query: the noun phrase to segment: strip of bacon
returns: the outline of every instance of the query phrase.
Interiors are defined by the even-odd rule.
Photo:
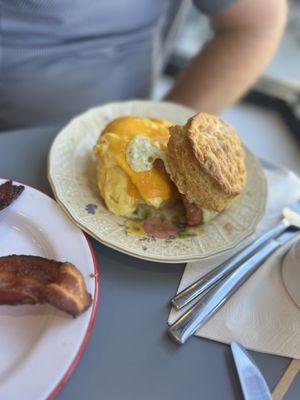
[[[15,185],[12,184],[12,181],[8,181],[1,185],[0,186],[0,211],[7,207],[15,200],[16,200],[23,191],[25,189],[24,186],[20,185],[19,186]]]
[[[81,273],[73,264],[60,262],[36,256],[18,255],[10,255],[12,256],[0,257],[0,305],[34,304],[41,303],[48,303],[70,314],[74,317],[78,316],[90,306],[92,301],[91,295],[87,291],[85,282]]]

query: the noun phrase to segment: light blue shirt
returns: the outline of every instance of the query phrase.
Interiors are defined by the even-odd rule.
[[[1,41],[0,130],[28,126],[62,123],[79,113],[93,106],[110,101],[148,97],[153,78],[153,65],[160,43],[160,31],[168,2],[167,0],[0,0],[1,13],[0,17]],[[206,13],[213,12],[226,5],[233,0],[195,0],[196,5]]]

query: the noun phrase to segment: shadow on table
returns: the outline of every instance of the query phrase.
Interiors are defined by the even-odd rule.
[[[184,268],[185,264],[174,264],[160,263],[148,261],[136,258],[117,251],[109,248],[105,246],[93,239],[92,240],[92,244],[99,258],[99,262],[101,262],[101,259],[104,258],[111,263],[116,264],[122,265],[126,269],[147,271],[147,273],[176,273],[174,274],[182,273]]]

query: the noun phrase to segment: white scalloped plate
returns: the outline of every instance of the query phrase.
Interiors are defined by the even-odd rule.
[[[98,273],[97,262],[83,232],[74,225],[54,200],[35,189],[25,185],[25,190],[15,202],[9,207],[0,212],[0,256],[12,254],[22,254],[35,255],[63,261],[72,262],[82,273],[93,299],[93,305],[84,313],[75,319],[68,315],[46,304],[40,305],[0,306],[0,352],[1,356],[0,369],[0,399],[11,400],[34,400],[54,399],[68,379],[79,361],[89,338],[95,319],[98,301],[98,281],[95,277]],[[4,182],[0,177],[0,185]]]
[[[246,187],[243,193],[233,204],[230,208],[204,227],[204,233],[198,236],[189,238],[177,238],[170,240],[144,238],[136,235],[128,234],[122,226],[124,218],[113,215],[104,206],[99,195],[96,182],[95,166],[91,155],[92,149],[98,138],[99,134],[107,123],[118,116],[134,114],[150,117],[161,117],[177,124],[184,124],[189,117],[193,115],[195,111],[179,105],[164,102],[138,101],[112,103],[92,109],[76,117],[58,134],[53,143],[49,154],[48,173],[49,180],[57,200],[72,218],[76,224],[102,243],[121,252],[140,258],[158,262],[173,263],[179,263],[198,260],[229,250],[253,233],[265,210],[267,195],[267,183],[263,172],[258,162],[251,152],[247,150],[246,164],[248,177]],[[229,222],[232,229],[228,230],[224,228]]]

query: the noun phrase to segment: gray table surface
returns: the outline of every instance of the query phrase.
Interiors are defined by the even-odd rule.
[[[166,334],[169,300],[174,294],[185,265],[165,265],[138,260],[112,250],[92,240],[92,244],[96,252],[99,264],[101,277],[99,310],[93,332],[82,358],[70,379],[57,398],[61,400],[73,399],[138,400],[162,399],[166,400],[199,399],[241,399],[242,395],[229,347],[220,343],[198,338],[191,338],[187,344],[181,347],[170,341]],[[0,133],[0,177],[18,180],[51,194],[46,175],[47,153],[57,130],[49,127],[15,131],[7,133]],[[291,360],[285,358],[251,352],[265,377],[270,388],[273,389]],[[300,375],[287,392],[286,400],[300,399]]]

